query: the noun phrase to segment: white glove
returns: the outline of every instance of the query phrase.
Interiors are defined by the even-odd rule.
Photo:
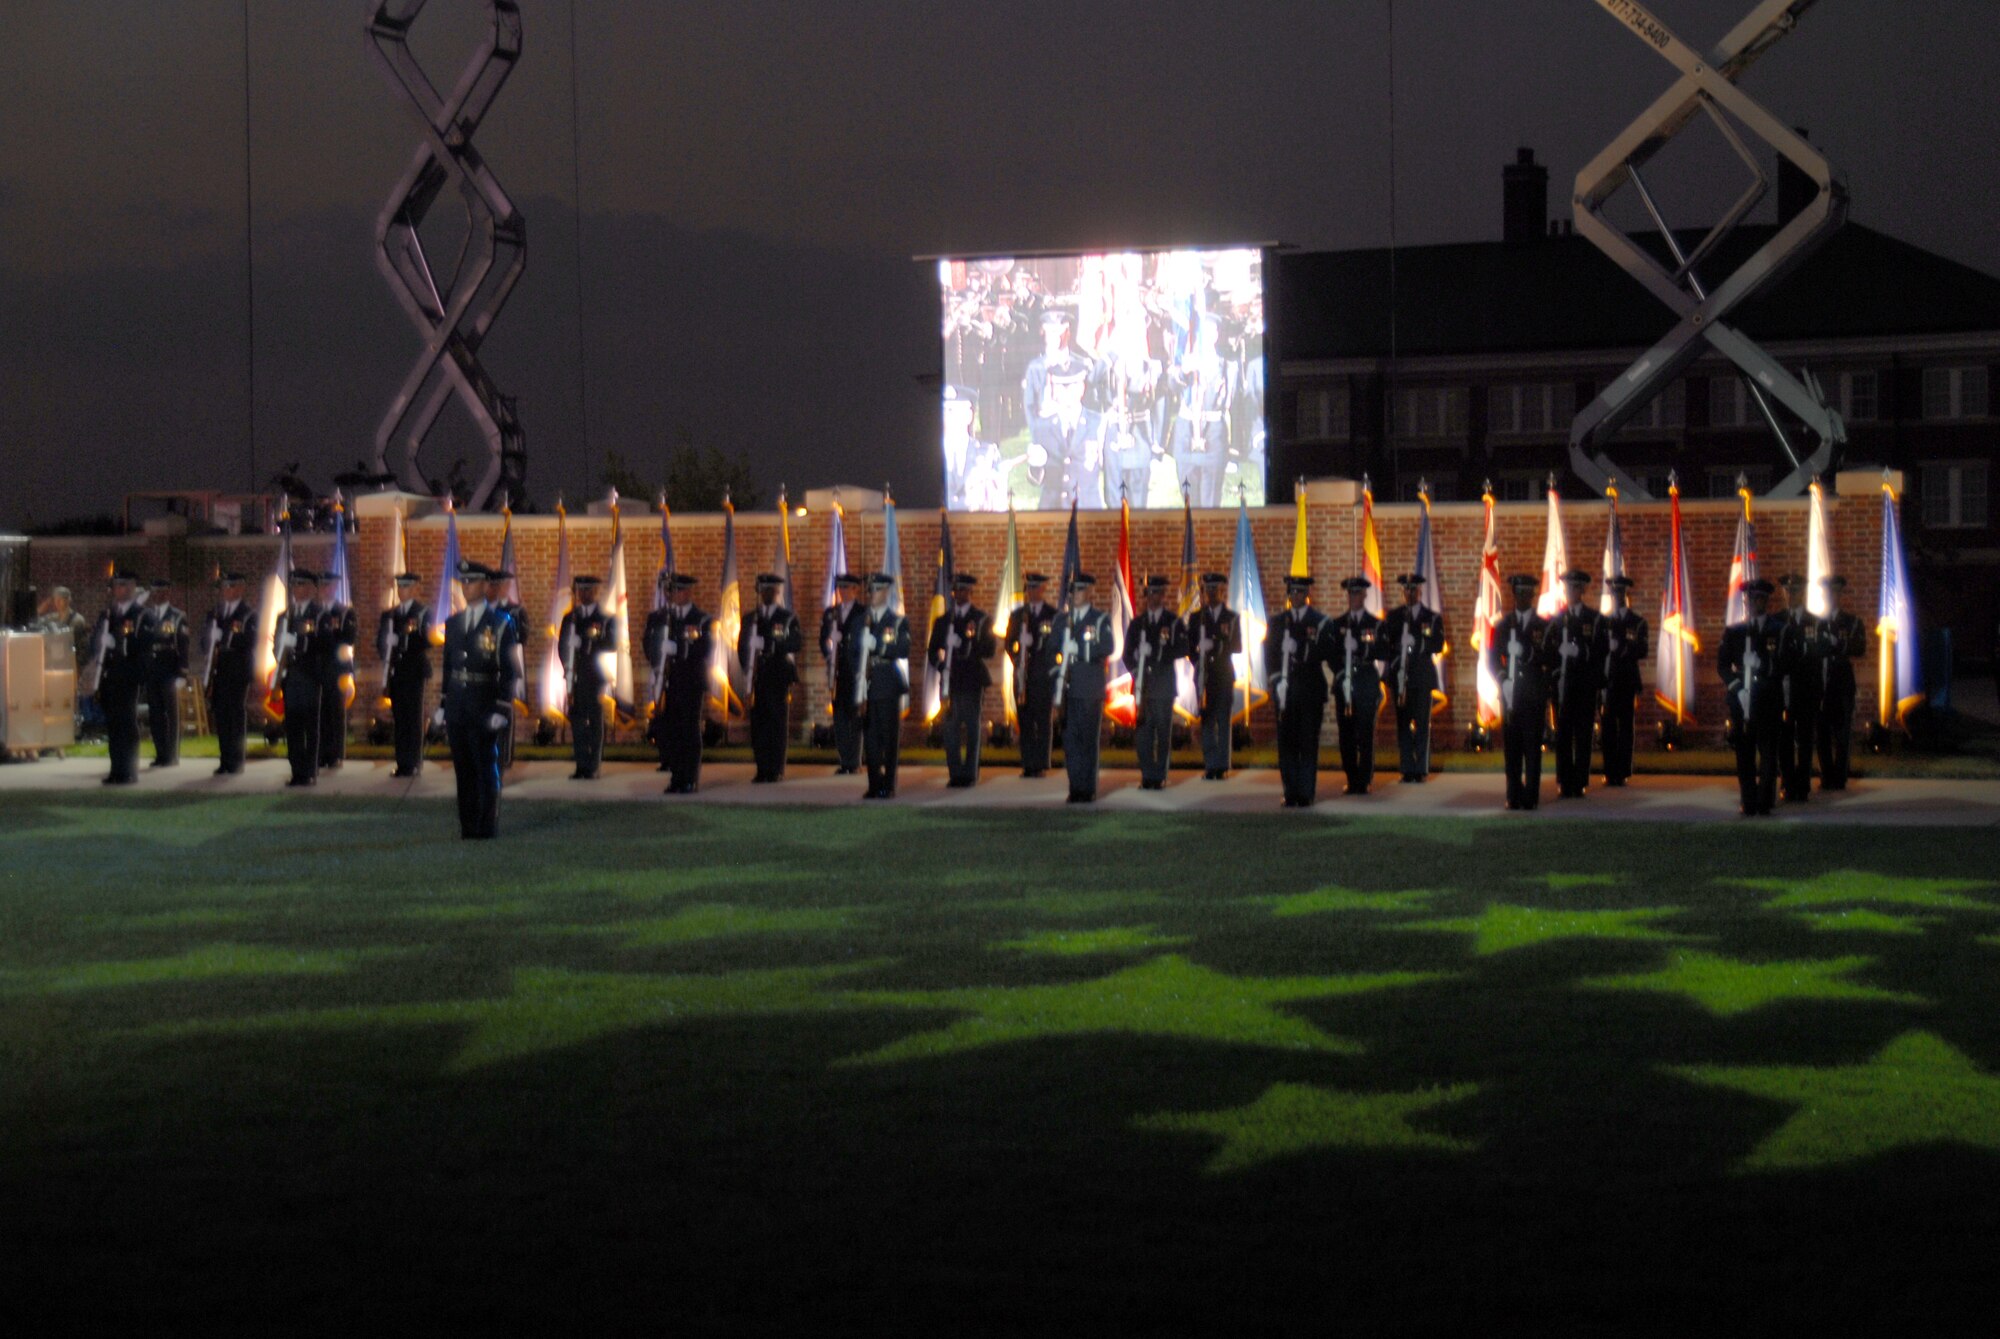
[[[678,644],[673,638],[668,638],[663,640],[662,647],[664,656],[673,656],[678,654]]]
[[[1618,652],[1622,645],[1622,638],[1614,636],[1609,639],[1609,650],[1614,653]]]
[[[400,644],[400,638],[398,634],[392,631],[387,634],[386,641],[386,650],[392,654],[397,649]]]
[[[946,643],[946,651],[954,650],[962,644],[961,638],[954,628],[948,632]]]
[[[861,648],[864,656],[872,652],[877,647],[877,641],[871,630],[864,630],[861,635]]]
[[[1281,654],[1288,658],[1294,654],[1296,649],[1296,643],[1292,635],[1287,632],[1282,641]]]
[[[487,725],[490,730],[496,733],[505,730],[509,722],[509,718],[506,713],[494,712],[487,719]]]
[[[441,729],[445,726],[446,715],[443,707],[439,707],[434,712],[432,718],[432,723],[433,727]]]
[[[1213,641],[1205,632],[1198,643],[1197,651],[1199,655],[1207,656],[1213,645]]]
[[[1577,643],[1564,643],[1560,649],[1560,653],[1563,658],[1572,658],[1580,654],[1582,648]]]
[[[184,674],[175,678],[174,685],[176,691],[185,691],[188,686],[188,680]]]

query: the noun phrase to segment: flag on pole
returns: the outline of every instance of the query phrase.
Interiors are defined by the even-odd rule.
[[[1476,658],[1476,719],[1479,726],[1489,729],[1496,728],[1504,722],[1501,686],[1488,664],[1485,652],[1504,613],[1496,530],[1495,501],[1489,486],[1483,493],[1485,528],[1471,638]]]
[[[1547,530],[1537,610],[1543,618],[1553,618],[1564,606],[1562,576],[1570,569],[1560,509],[1560,491],[1552,474],[1547,489]]]
[[[1701,649],[1696,630],[1688,556],[1684,543],[1677,480],[1670,479],[1670,553],[1661,596],[1659,641],[1656,665],[1656,699],[1662,708],[1672,714],[1676,724],[1685,724],[1693,718],[1696,699],[1696,656]]]
[[[1067,531],[1060,575],[1060,587],[1056,602],[1058,606],[1066,608],[1072,581],[1081,569],[1079,530],[1078,525],[1077,502],[1073,499]]]
[[[293,565],[291,528],[288,502],[280,513],[279,526],[280,542],[274,564],[263,585],[258,613],[258,635],[253,654],[253,668],[266,713],[277,719],[283,716],[282,700],[277,696],[275,639],[278,620],[289,607],[290,573]]]
[[[352,604],[352,590],[346,541],[346,527],[344,501],[337,489],[333,498],[335,526],[333,552],[329,571],[333,574],[337,600],[343,604]]]
[[[829,527],[829,541],[828,554],[823,581],[821,609],[832,608],[839,602],[835,578],[847,572],[847,559],[844,532],[844,510],[839,502],[836,490],[832,518]]]
[[[1830,549],[1830,535],[1822,485],[1816,478],[1810,486],[1807,562],[1808,609],[1814,616],[1823,617],[1830,611],[1831,601],[1821,579],[1834,575]]]
[[[1729,574],[1724,618],[1725,626],[1736,624],[1748,619],[1748,605],[1741,588],[1747,583],[1758,578],[1757,546],[1752,510],[1752,495],[1745,479],[1739,475],[1737,490],[1741,505]]]
[[[710,699],[726,721],[730,715],[742,716],[744,712],[744,677],[736,655],[736,645],[741,626],[742,603],[738,580],[738,564],[733,523],[734,510],[732,501],[726,493],[723,503],[724,523],[723,556],[716,616],[713,623],[709,671]]]
[[[1879,680],[1880,724],[1906,724],[1908,713],[1924,700],[1919,659],[1919,624],[1900,531],[1898,500],[1889,480],[1883,482],[1882,559],[1877,631],[1880,649]]]
[[[1304,480],[1301,476],[1295,483],[1296,520],[1294,541],[1288,575],[1292,577],[1308,577],[1312,575],[1309,553],[1307,509]]]
[[[782,606],[796,614],[797,610],[791,576],[791,549],[789,531],[789,506],[786,491],[781,484],[778,499],[778,532],[772,572],[780,578]]]
[[[1239,490],[1239,517],[1230,572],[1229,601],[1239,615],[1243,650],[1231,656],[1235,687],[1241,692],[1241,705],[1234,718],[1247,722],[1251,714],[1269,698],[1267,673],[1262,651],[1268,624],[1262,584],[1247,512],[1247,503]]]
[[[1008,506],[1007,542],[995,600],[994,617],[1010,616],[1014,609],[1024,604],[1023,575],[1014,507],[1010,496]],[[1000,656],[1003,712],[1008,725],[1013,728],[1018,722],[1018,708],[1015,698],[1014,665],[1013,658],[1005,653]]]
[[[903,596],[899,532],[891,490],[884,488],[884,549],[882,571],[891,578],[889,606],[898,615],[906,616]],[[904,689],[900,709],[902,715],[907,716],[909,699],[908,661],[897,662],[903,677]]]
[[[1364,609],[1379,618],[1384,612],[1383,588],[1384,576],[1380,545],[1374,522],[1372,492],[1368,479],[1364,476],[1361,493],[1362,519],[1360,529],[1360,538],[1362,553],[1362,575],[1370,584],[1364,596]]]
[[[519,603],[518,568],[516,562],[516,552],[512,528],[512,514],[510,505],[503,505],[503,532],[499,565],[501,571],[511,574],[493,585],[490,596],[497,603]]]
[[[1610,577],[1627,576],[1616,485],[1607,487],[1609,513],[1601,576],[1605,583],[1600,593],[1600,613],[1606,615],[1612,613],[1612,595],[1608,584]]]
[[[605,576],[605,591],[601,603],[605,614],[615,620],[612,654],[614,661],[611,674],[604,676],[611,704],[610,714],[614,722],[619,711],[629,718],[635,715],[635,687],[629,612],[629,595],[625,569],[625,546],[618,495],[614,487],[611,493],[613,539]]]
[[[670,520],[670,510],[664,489],[659,494],[657,505],[660,513],[660,534],[662,549],[662,560],[656,576],[650,610],[657,611],[669,603],[665,579],[677,569]]]
[[[929,623],[934,624],[944,616],[951,602],[954,567],[953,551],[947,510],[940,508],[940,539],[937,554],[934,584],[929,606]],[[926,723],[934,721],[943,709],[944,691],[942,672],[926,653],[923,683],[923,718]]]
[[[1113,646],[1106,700],[1105,715],[1118,725],[1129,727],[1136,726],[1137,705],[1133,695],[1132,675],[1123,662],[1124,643],[1135,613],[1130,557],[1130,497],[1121,497],[1121,522],[1113,578],[1112,604]]]
[[[447,518],[447,526],[437,594],[432,607],[433,626],[430,635],[433,645],[443,645],[445,626],[448,619],[465,608],[463,589],[457,575],[461,555],[455,517],[455,504],[448,495],[444,500]]]
[[[564,700],[567,686],[560,656],[558,638],[561,622],[571,609],[571,558],[565,508],[559,497],[555,508],[558,521],[558,550],[556,567],[544,629],[546,643],[539,678],[538,707],[543,716],[553,722],[565,722]]]
[[[1183,488],[1184,520],[1180,586],[1177,605],[1177,616],[1184,621],[1194,610],[1200,599],[1199,577],[1189,489],[1184,483]],[[1192,721],[1198,716],[1200,699],[1193,661],[1185,657],[1176,660],[1176,713],[1182,719]]]
[[[1431,520],[1430,499],[1427,484],[1419,484],[1420,519],[1416,557],[1412,572],[1424,578],[1425,602],[1441,619],[1444,615],[1442,582],[1439,577]],[[1443,660],[1451,653],[1448,640],[1433,657],[1437,685],[1432,691],[1432,714],[1444,711],[1449,705],[1449,695],[1444,686],[1448,681]]]

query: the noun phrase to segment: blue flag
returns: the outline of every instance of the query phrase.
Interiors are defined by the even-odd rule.
[[[1237,719],[1244,719],[1269,697],[1267,675],[1262,649],[1268,622],[1259,566],[1255,551],[1245,502],[1240,497],[1238,522],[1228,588],[1229,602],[1240,618],[1244,650],[1232,656],[1235,684],[1242,696]]]
[[[336,525],[332,559],[330,569],[336,584],[336,597],[340,603],[351,605],[352,599],[346,541],[346,519],[344,506],[336,494],[334,511]]]
[[[1066,607],[1071,583],[1081,569],[1079,531],[1078,526],[1077,503],[1073,499],[1062,561],[1061,585],[1055,601],[1059,607]]]
[[[1880,718],[1882,725],[1903,724],[1909,712],[1924,700],[1919,661],[1919,630],[1917,612],[1900,531],[1897,498],[1891,485],[1883,482],[1882,559],[1877,634],[1881,644],[1880,691]]]
[[[885,495],[884,510],[884,547],[881,571],[892,579],[890,598],[890,607],[899,615],[905,614],[902,585],[900,550],[900,542],[893,499]]]

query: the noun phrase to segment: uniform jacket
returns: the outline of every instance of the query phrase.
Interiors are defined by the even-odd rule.
[[[1177,689],[1176,662],[1186,657],[1185,628],[1173,610],[1163,607],[1156,614],[1142,610],[1130,621],[1121,660],[1135,680],[1135,690],[1146,698],[1173,697]],[[1145,681],[1138,681],[1141,647],[1147,648]]]
[[[1855,691],[1854,659],[1866,653],[1866,626],[1857,615],[1843,610],[1818,621],[1817,631],[1819,660],[1824,693],[1830,696],[1837,693],[1851,696]]]
[[[1323,667],[1325,650],[1324,634],[1327,617],[1315,607],[1280,610],[1270,621],[1262,649],[1267,676],[1275,699],[1281,675],[1287,675],[1286,637],[1292,640],[1283,709],[1288,710],[1301,705],[1323,705],[1327,697],[1327,686]]]
[[[295,674],[316,678],[332,678],[337,630],[327,630],[322,623],[323,608],[315,601],[307,601],[301,606],[288,603],[275,624],[273,652],[281,671],[280,676]],[[289,639],[290,650],[285,649]]]
[[[1515,609],[1507,612],[1496,625],[1485,651],[1489,669],[1501,686],[1503,713],[1510,718],[1521,714],[1538,715],[1545,709],[1551,689],[1544,647],[1551,624],[1532,609],[1525,611]]]
[[[252,673],[258,614],[257,608],[244,599],[226,606],[218,604],[207,616],[204,627],[205,654],[211,681],[247,683]]]
[[[1641,662],[1646,658],[1649,648],[1649,627],[1645,618],[1628,607],[1602,617],[1606,644],[1604,682],[1606,692],[1629,699],[1642,689]]]
[[[187,614],[170,604],[166,606],[149,605],[142,619],[142,631],[145,641],[145,673],[150,680],[161,681],[184,677],[188,670],[190,639]]]
[[[1718,654],[1718,668],[1725,685],[1729,711],[1736,720],[1760,720],[1783,709],[1783,678],[1795,668],[1800,655],[1798,628],[1782,614],[1768,613],[1761,618],[1754,617],[1726,628]]]
[[[1445,629],[1442,615],[1420,604],[1414,607],[1406,605],[1389,610],[1382,616],[1382,626],[1376,642],[1377,653],[1382,659],[1382,679],[1395,691],[1426,701],[1432,691],[1439,686],[1434,656],[1442,652],[1445,642]],[[1404,640],[1407,635],[1410,653],[1405,657]]]
[[[748,675],[752,693],[782,695],[798,680],[796,658],[802,643],[802,633],[797,619],[789,608],[782,605],[759,606],[743,615],[735,650],[740,668]]]
[[[135,686],[143,680],[146,666],[146,638],[143,627],[146,610],[144,605],[136,599],[123,607],[108,606],[98,619],[92,642],[93,652],[98,664],[98,683],[100,687],[108,683]]]
[[[1381,618],[1365,610],[1329,617],[1322,626],[1323,658],[1331,670],[1334,699],[1344,710],[1353,700],[1370,701],[1379,688],[1380,680],[1376,645],[1381,633]]]
[[[663,682],[663,694],[670,700],[684,702],[705,696],[711,654],[712,620],[697,605],[689,604],[683,612],[672,605],[665,606],[649,619],[646,646],[647,659],[654,669],[655,679]],[[671,654],[665,650],[668,640],[676,644]]]
[[[1105,698],[1107,686],[1106,663],[1115,651],[1112,621],[1105,611],[1092,607],[1085,610],[1066,610],[1058,622],[1055,636],[1069,657],[1063,677],[1065,697],[1086,699],[1101,704]]]
[[[599,603],[587,607],[573,606],[564,616],[559,626],[557,643],[567,685],[572,693],[597,695],[607,682],[599,656],[617,649],[617,619]]]
[[[421,601],[409,600],[382,612],[379,618],[376,646],[378,657],[387,668],[391,681],[403,683],[421,683],[431,676],[431,667],[429,650],[432,620],[429,608]],[[389,645],[393,636],[395,645]]]
[[[1198,684],[1210,696],[1233,693],[1234,673],[1231,657],[1243,650],[1241,622],[1238,614],[1225,606],[1212,610],[1205,605],[1189,613],[1186,622],[1186,656],[1195,663]],[[1210,650],[1204,655],[1201,647],[1205,636]]]
[[[1568,605],[1547,621],[1543,652],[1550,696],[1559,708],[1566,706],[1573,708],[1594,700],[1602,685],[1608,642],[1603,616],[1590,604]],[[1576,653],[1568,658],[1563,655],[1564,645],[1575,645]]]
[[[448,710],[472,711],[480,715],[502,710],[523,694],[515,663],[522,643],[520,625],[507,611],[488,603],[475,619],[472,605],[451,617],[446,624],[443,651],[444,672],[444,704]]]
[[[324,608],[321,627],[331,635],[328,649],[334,675],[351,673],[354,665],[353,647],[358,643],[358,616],[353,606],[337,602]]]
[[[834,692],[837,700],[851,700],[854,692],[854,677],[858,664],[853,643],[866,613],[865,606],[858,600],[844,605],[837,603],[822,611],[819,639],[822,654],[832,668]]]
[[[1045,601],[1018,606],[1010,615],[1005,636],[1005,653],[1021,667],[1025,649],[1026,655],[1023,677],[1030,683],[1040,680],[1045,687],[1052,687],[1058,666],[1060,637],[1056,630],[1063,612]]]
[[[910,650],[910,634],[907,620],[888,606],[880,610],[867,610],[855,637],[855,655],[866,660],[869,670],[864,692],[870,700],[903,696],[908,690],[907,662]],[[873,641],[867,651],[862,651],[860,631],[869,634]]]
[[[930,627],[927,653],[932,665],[942,671],[949,667],[949,689],[952,696],[978,694],[992,682],[986,660],[996,653],[997,641],[991,619],[984,610],[969,604],[962,609],[954,603]],[[954,651],[947,646],[951,633],[957,633],[959,644]]]

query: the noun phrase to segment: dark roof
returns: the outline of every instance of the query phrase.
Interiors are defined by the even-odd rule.
[[[1488,242],[1410,247],[1396,249],[1396,351],[1404,357],[1649,347],[1672,327],[1670,311],[1584,238],[1572,235],[1518,243]],[[2000,279],[1865,227],[1849,223],[1774,289],[1737,309],[1730,322],[1760,342],[2000,331]],[[1277,254],[1274,298],[1284,338],[1278,353],[1286,360],[1388,356],[1390,251],[1384,249]],[[1776,232],[1774,224],[1741,226],[1700,270],[1711,284],[1732,271]],[[1664,255],[1659,234],[1645,234],[1640,243]],[[1693,249],[1702,233],[1677,233],[1684,249]]]

